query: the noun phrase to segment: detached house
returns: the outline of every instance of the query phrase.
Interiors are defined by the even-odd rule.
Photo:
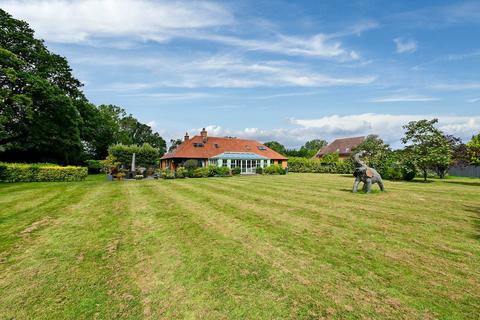
[[[365,140],[365,136],[356,137],[337,139],[328,145],[319,150],[315,156],[315,158],[320,158],[327,154],[338,153],[340,159],[345,159],[350,157],[353,149],[359,145]]]
[[[174,151],[165,154],[160,160],[162,169],[167,168],[174,170],[178,167],[183,165],[186,160],[193,159],[198,160],[201,166],[213,165],[222,166],[226,166],[232,169],[236,167],[241,168],[241,173],[246,174],[250,174],[255,173],[257,167],[266,167],[273,164],[280,165],[285,169],[287,166],[287,158],[257,141],[228,137],[208,137],[207,132],[204,127],[199,135],[190,138],[187,132],[184,138],[184,142],[176,147]]]

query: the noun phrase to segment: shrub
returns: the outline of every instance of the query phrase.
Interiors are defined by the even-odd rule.
[[[217,175],[217,174],[219,167],[215,165],[209,165],[205,168],[208,169],[208,177],[212,177],[216,175]]]
[[[239,175],[241,173],[241,169],[240,167],[236,167],[232,169],[232,174],[235,175]]]
[[[187,171],[186,170],[184,167],[178,167],[175,174],[176,178],[185,178],[186,176]]]
[[[135,177],[133,177],[137,180],[142,180],[144,178],[143,175],[135,175]]]
[[[416,174],[416,172],[415,168],[411,168],[405,167],[403,168],[402,169],[402,176],[403,180],[407,181],[411,181],[415,178]]]
[[[68,166],[64,167],[52,164],[34,164],[12,163],[0,163],[0,181],[11,182],[38,182],[61,181],[80,181],[85,179],[88,174],[88,169],[85,167]]]
[[[85,161],[85,165],[87,166],[89,175],[90,174],[97,174],[101,172],[104,166],[102,162],[102,160],[96,160],[90,159],[92,160],[87,160]]]
[[[161,174],[161,178],[166,179],[174,179],[175,177],[175,172],[171,170],[168,167],[167,169],[163,169]]]
[[[196,178],[203,178],[210,177],[211,172],[209,168],[207,167],[200,167],[202,168],[198,168],[193,171],[193,177]]]
[[[198,164],[198,160],[192,159],[188,159],[190,160],[185,161],[184,165],[183,165],[188,172],[191,172],[198,168],[199,162]]]
[[[334,164],[339,162],[339,153],[328,153],[330,154],[325,154],[320,160],[321,163],[328,164]]]
[[[264,173],[266,174],[275,175],[279,174],[280,175],[284,175],[286,174],[286,170],[280,166],[278,165],[270,165],[264,169]]]
[[[401,168],[397,166],[392,166],[385,168],[385,169],[381,175],[383,179],[392,180],[402,180],[403,178],[403,176]]]
[[[263,174],[263,168],[261,167],[256,167],[256,174]]]
[[[216,175],[222,177],[227,177],[232,175],[231,172],[231,170],[227,167],[221,166],[223,167],[217,167],[216,170]]]

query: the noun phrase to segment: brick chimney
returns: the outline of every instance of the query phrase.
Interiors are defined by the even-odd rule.
[[[207,131],[205,129],[204,127],[200,133],[202,137],[203,143],[206,143],[208,138],[207,137]]]
[[[189,137],[188,132],[186,132],[184,137],[184,141],[188,141],[189,139]]]

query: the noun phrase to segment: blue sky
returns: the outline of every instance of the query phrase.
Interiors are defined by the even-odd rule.
[[[213,135],[230,135],[267,141],[274,139],[295,148],[312,138],[328,139],[376,133],[394,146],[398,146],[402,131],[401,126],[408,121],[436,117],[440,119],[439,128],[466,139],[480,131],[480,1],[474,1],[241,1],[161,1],[133,0],[77,1],[55,0],[17,1],[0,0],[0,6],[18,18],[28,21],[51,50],[67,57],[77,78],[84,82],[86,95],[93,102],[119,105],[143,121],[150,124],[167,139],[183,136],[185,131],[195,135],[204,126]]]

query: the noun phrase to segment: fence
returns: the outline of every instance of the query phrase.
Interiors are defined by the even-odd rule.
[[[451,176],[473,177],[480,177],[480,166],[477,166],[469,165],[467,166],[459,166],[451,167],[448,172]]]

